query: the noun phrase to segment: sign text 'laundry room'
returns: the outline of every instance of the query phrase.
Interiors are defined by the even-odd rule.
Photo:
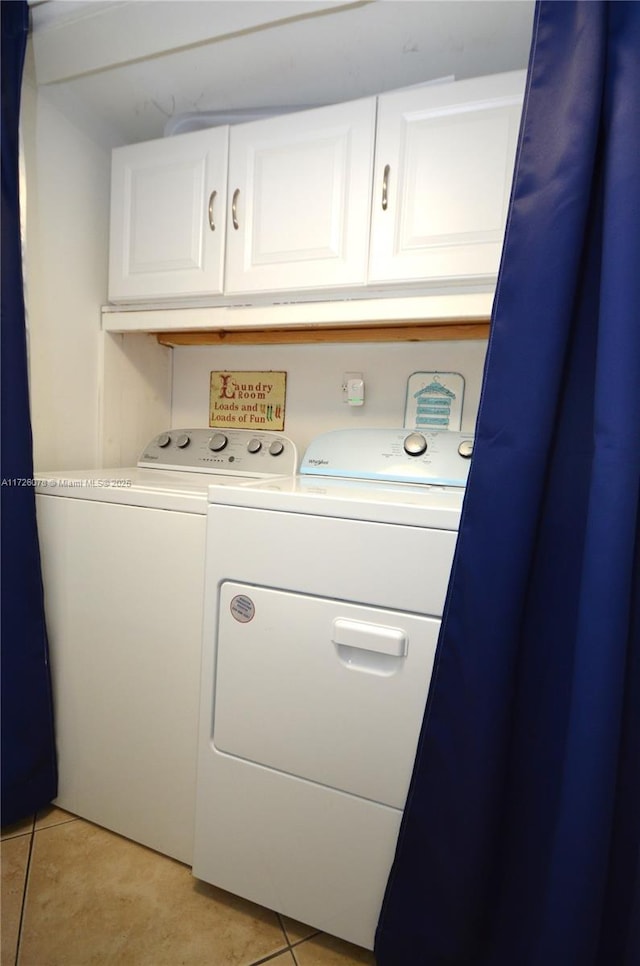
[[[250,429],[255,428],[279,431],[284,430],[286,386],[286,372],[272,371],[211,371],[210,376],[210,427]]]

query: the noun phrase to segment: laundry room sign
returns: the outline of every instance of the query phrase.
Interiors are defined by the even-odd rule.
[[[272,371],[211,371],[210,376],[210,427],[249,429],[256,428],[279,431],[284,430],[286,386],[286,372]]]

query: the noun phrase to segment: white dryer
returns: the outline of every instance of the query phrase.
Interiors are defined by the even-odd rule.
[[[193,875],[366,948],[373,948],[375,928],[393,855],[427,696],[472,449],[472,436],[449,432],[411,433],[406,430],[345,430],[318,437],[307,450],[298,477],[209,491],[201,708]]]
[[[51,662],[59,774],[58,806],[189,864],[192,857],[207,494],[210,486],[236,485],[296,470],[296,448],[281,434],[239,430],[222,433],[209,429],[188,429],[163,432],[148,444],[137,466],[37,474],[36,502]]]

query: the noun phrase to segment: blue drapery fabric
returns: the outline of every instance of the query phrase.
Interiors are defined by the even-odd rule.
[[[401,831],[377,930],[376,953],[379,966],[637,966],[640,962],[640,569],[639,565],[640,427],[640,2],[543,2],[537,3],[517,161],[476,432],[476,445],[427,707]]]
[[[1,816],[3,826],[26,817],[56,797],[57,779],[51,692],[38,539],[36,525],[32,451],[20,231],[18,163],[18,138],[21,83],[28,27],[27,0],[1,0],[1,99],[1,382],[0,387],[1,427],[0,450],[2,484],[1,561],[2,589],[1,626]]]

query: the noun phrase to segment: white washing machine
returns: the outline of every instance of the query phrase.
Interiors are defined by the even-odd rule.
[[[192,852],[207,497],[209,486],[236,485],[296,470],[296,449],[289,439],[277,433],[191,429],[163,432],[148,445],[136,467],[39,473],[37,479],[36,500],[52,675],[59,774],[58,806],[191,865]]]
[[[361,946],[372,948],[377,920],[393,856],[427,696],[472,449],[472,437],[453,432],[411,433],[406,430],[345,430],[318,437],[306,451],[299,477],[209,491],[201,705],[193,875]]]

